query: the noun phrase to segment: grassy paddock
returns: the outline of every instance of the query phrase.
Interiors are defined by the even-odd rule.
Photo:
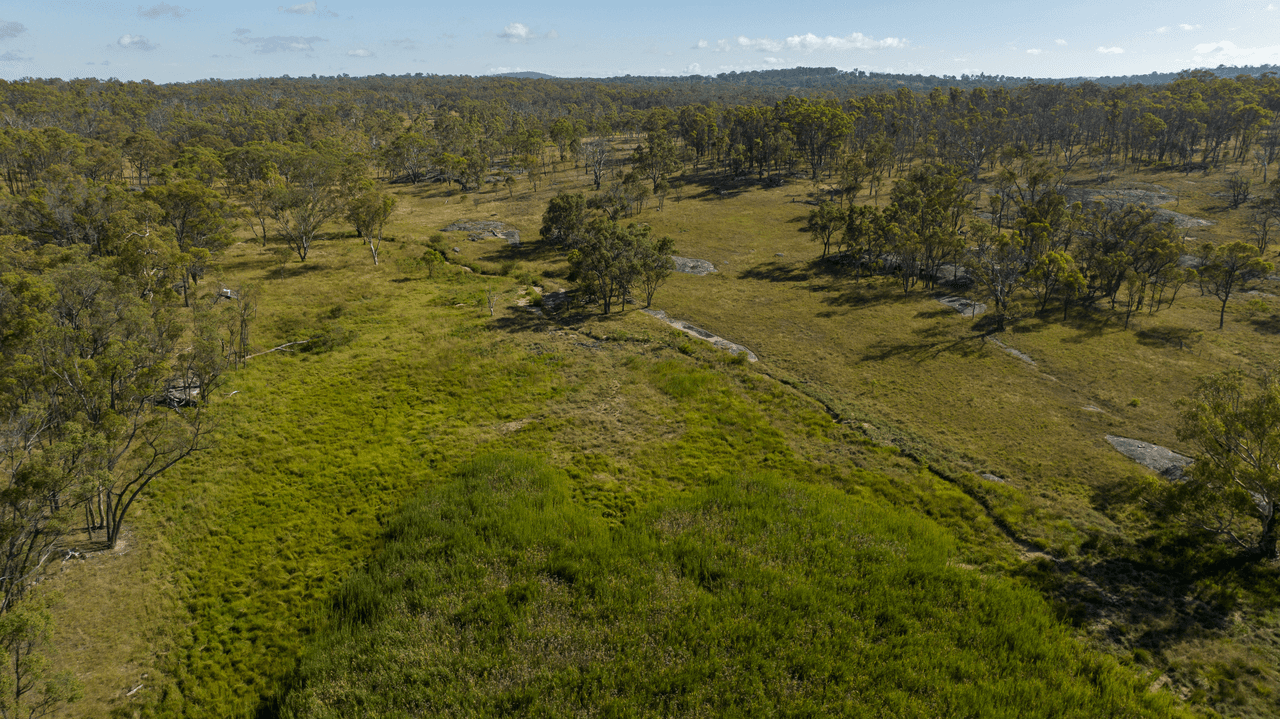
[[[382,548],[333,597],[329,627],[317,636],[285,705],[284,716],[565,716],[601,713],[612,716],[735,715],[865,716],[1168,716],[1170,698],[1146,693],[1144,681],[1070,640],[1038,596],[1011,583],[948,566],[955,542],[944,530],[915,514],[766,471],[731,477],[652,504],[614,527],[570,498],[570,478],[545,462],[520,455],[484,454],[460,468],[453,482],[432,487],[407,504],[385,529]]]

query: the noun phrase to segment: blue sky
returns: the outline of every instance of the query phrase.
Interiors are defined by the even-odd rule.
[[[425,73],[482,75],[529,69],[560,76],[661,75],[707,74],[803,65],[886,72],[950,74],[977,73],[1053,77],[1135,74],[1225,64],[1280,64],[1280,0],[1229,0],[1210,5],[1200,1],[1149,2],[1085,0],[1075,3],[988,2],[971,5],[933,0],[836,4],[804,0],[740,1],[731,9],[667,0],[628,4],[495,2],[480,4],[405,2],[350,3],[343,0],[275,3],[252,1],[145,0],[140,4],[95,0],[41,0],[0,6],[0,77],[93,77],[164,82],[261,76]]]

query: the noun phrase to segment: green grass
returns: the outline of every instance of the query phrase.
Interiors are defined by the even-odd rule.
[[[810,265],[819,248],[795,229],[807,183],[716,200],[669,199],[662,213],[650,207],[639,219],[676,238],[678,254],[712,260],[719,274],[674,276],[657,294],[654,306],[756,350],[762,361],[746,365],[632,310],[603,319],[578,312],[548,323],[512,306],[531,277],[551,291],[566,285],[563,262],[535,241],[545,203],[557,189],[581,190],[583,176],[567,168],[538,193],[482,194],[483,205],[449,203],[437,185],[404,188],[377,268],[357,240],[345,236],[318,244],[306,263],[289,263],[283,279],[269,252],[252,243],[235,246],[220,261],[217,280],[261,284],[264,298],[253,329],[256,350],[318,334],[324,342],[255,358],[234,376],[218,404],[218,443],[162,479],[134,514],[125,552],[65,566],[49,587],[62,592],[55,665],[73,668],[89,690],[71,715],[246,716],[273,702],[313,633],[323,628],[333,594],[374,549],[382,524],[406,499],[446,481],[472,456],[494,451],[533,452],[544,458],[583,525],[611,541],[683,502],[698,502],[744,478],[926,526],[949,545],[949,562],[978,570],[935,570],[939,586],[999,585],[1016,608],[1061,637],[1050,613],[1078,622],[1072,630],[1130,663],[1137,635],[1198,620],[1193,613],[1103,621],[1058,589],[1073,578],[1071,568],[1046,570],[1051,580],[1030,576],[1000,525],[1085,572],[1090,562],[1113,562],[1126,544],[1146,541],[1142,514],[1109,499],[1108,490],[1140,471],[1101,440],[1108,432],[1174,445],[1175,401],[1196,374],[1231,366],[1255,367],[1275,352],[1274,319],[1232,306],[1225,331],[1216,332],[1215,302],[1186,287],[1173,310],[1136,318],[1127,332],[1101,313],[1063,323],[1048,318],[1019,321],[1002,341],[1035,357],[1034,369],[982,341],[978,327],[919,292],[904,296],[889,282],[827,276]],[[1274,611],[1250,584],[1232,613],[1240,629],[1174,633],[1140,661],[1151,678],[1163,672],[1183,696],[1241,716],[1260,715],[1276,688]],[[429,275],[419,259],[440,227],[461,218],[504,220],[522,231],[524,246],[446,237],[448,259],[514,277],[476,277],[450,265]],[[1177,210],[1218,220],[1199,237],[1226,242],[1241,233],[1240,214],[1216,210],[1212,183],[1196,185]],[[1007,570],[1057,600],[1051,609],[1000,579]],[[1075,645],[1077,667],[1110,666]],[[497,292],[496,317],[488,316],[485,289]],[[1005,485],[977,479],[978,471],[999,474]],[[1124,577],[1106,587],[1127,597]],[[1183,179],[1152,175],[1166,185]]]
[[[728,477],[656,503],[613,525],[571,499],[570,479],[547,463],[521,455],[485,454],[462,467],[453,481],[424,491],[390,521],[375,557],[334,595],[329,627],[315,638],[286,706],[285,716],[561,716],[599,713],[606,716],[1168,716],[1170,699],[1145,692],[1145,682],[1107,658],[1089,654],[1068,638],[1039,597],[1008,582],[947,566],[956,548],[949,534],[916,514],[767,471]]]

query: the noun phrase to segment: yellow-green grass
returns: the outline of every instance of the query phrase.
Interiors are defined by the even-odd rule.
[[[55,659],[76,669],[90,690],[73,714],[97,715],[119,706],[165,706],[197,717],[251,711],[286,676],[328,593],[369,551],[379,517],[483,447],[532,448],[566,470],[576,499],[615,523],[646,503],[704,480],[752,468],[816,467],[811,478],[925,513],[963,540],[957,562],[979,564],[1010,558],[1010,549],[981,506],[900,454],[863,438],[891,441],[949,470],[992,471],[1008,480],[1009,488],[962,480],[1018,533],[1064,556],[1075,552],[1088,530],[1124,533],[1125,519],[1099,501],[1096,490],[1138,471],[1101,440],[1105,432],[1176,445],[1174,402],[1201,372],[1263,361],[1274,341],[1232,308],[1225,331],[1216,332],[1216,302],[1186,287],[1173,309],[1135,319],[1128,332],[1102,313],[1062,323],[1054,319],[1020,321],[1001,339],[1037,359],[1033,369],[982,340],[972,321],[946,309],[922,289],[905,296],[889,282],[827,276],[811,267],[819,248],[799,231],[807,182],[716,199],[669,198],[662,213],[651,206],[638,219],[677,239],[677,254],[714,261],[721,272],[703,277],[676,275],[658,293],[655,306],[754,349],[760,366],[744,367],[633,310],[604,319],[577,311],[564,326],[511,306],[525,290],[516,279],[468,275],[448,267],[431,280],[418,262],[429,236],[454,219],[500,219],[522,230],[523,247],[450,236],[461,260],[491,270],[511,258],[550,287],[565,286],[563,260],[536,245],[542,209],[556,190],[586,190],[586,177],[566,168],[538,192],[474,192],[466,201],[440,185],[403,186],[379,267],[352,235],[318,243],[305,263],[290,262],[283,280],[266,252],[250,241],[229,249],[214,278],[235,286],[258,282],[263,292],[253,337],[257,350],[322,332],[351,341],[321,355],[295,348],[254,358],[223,390],[216,448],[157,482],[154,494],[131,518],[135,551],[126,562],[94,557],[49,584],[67,597],[91,597],[102,613],[76,611],[79,600],[63,601]],[[701,392],[700,372],[728,379],[728,405],[692,414],[680,408],[680,394]],[[1160,328],[1188,328],[1201,333],[1190,349],[1175,349]],[[855,423],[837,426],[817,405],[775,380],[783,381]],[[486,288],[498,293],[494,319],[482,303]],[[138,612],[140,606],[174,607],[175,614]]]
[[[335,594],[328,626],[315,638],[282,713],[286,717],[393,716],[726,716],[1168,716],[1176,712],[1170,696],[1148,693],[1145,680],[1107,658],[1081,650],[1052,619],[1043,601],[1025,588],[948,565],[953,538],[919,515],[828,487],[801,484],[790,471],[730,474],[684,494],[655,501],[615,526],[570,499],[570,478],[545,462],[517,454],[483,454],[460,469],[454,482],[428,488],[389,522],[379,552]],[[675,392],[693,404],[717,383],[712,376],[700,391]]]

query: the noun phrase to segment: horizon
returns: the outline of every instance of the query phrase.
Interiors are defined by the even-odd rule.
[[[75,0],[57,0],[0,15],[0,78],[110,78],[161,83],[291,76],[359,76],[423,74],[481,77],[533,70],[560,78],[675,77],[798,67],[829,67],[878,73],[935,76],[989,75],[1057,79],[1175,73],[1183,69],[1280,64],[1280,46],[1271,31],[1280,23],[1276,0],[1233,0],[1212,9],[1180,0],[1155,9],[1129,1],[1119,5],[1092,0],[1064,15],[1056,9],[991,3],[967,12],[934,0],[916,0],[907,6],[870,4],[833,10],[812,0],[784,7],[752,0],[732,12],[659,2],[621,23],[615,10],[577,3],[535,8],[507,1],[487,6],[482,17],[451,11],[436,11],[396,1],[362,6],[320,3],[274,4],[235,0],[228,4],[158,2],[134,7]]]

